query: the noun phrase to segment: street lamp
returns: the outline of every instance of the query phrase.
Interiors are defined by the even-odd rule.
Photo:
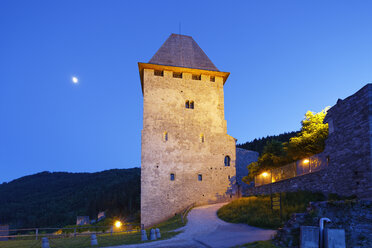
[[[116,228],[120,228],[122,226],[122,222],[118,220],[119,221],[116,221],[114,225],[115,225]]]

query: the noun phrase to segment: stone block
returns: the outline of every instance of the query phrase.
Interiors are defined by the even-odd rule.
[[[343,229],[328,229],[328,228],[324,230],[324,247],[327,248],[344,248],[346,247],[345,238],[345,230]]]
[[[301,226],[300,229],[300,248],[319,248],[319,227],[309,226]]]

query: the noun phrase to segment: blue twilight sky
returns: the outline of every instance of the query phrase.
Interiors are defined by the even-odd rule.
[[[338,98],[345,98],[372,80],[372,1],[252,1],[137,1],[91,0],[35,1],[0,0],[0,182],[9,181],[21,176],[46,170],[52,171],[91,172],[114,168],[140,167],[140,137],[142,125],[142,97],[137,62],[147,62],[171,33],[178,33],[181,21],[181,33],[191,35],[220,70],[232,72],[225,86],[225,114],[228,125],[228,132],[241,143],[255,138],[299,129],[301,120],[307,110],[319,111],[325,107],[334,105]],[[77,76],[80,81],[77,85],[72,84],[71,76]]]

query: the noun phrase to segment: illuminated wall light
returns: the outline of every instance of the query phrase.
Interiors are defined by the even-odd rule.
[[[263,177],[267,177],[269,174],[267,172],[263,172],[262,175]]]
[[[308,164],[310,162],[309,159],[304,159],[303,162],[304,164]]]

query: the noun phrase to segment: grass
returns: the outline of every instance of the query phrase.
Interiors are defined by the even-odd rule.
[[[243,223],[254,226],[264,228],[278,228],[282,226],[284,222],[288,220],[293,213],[298,213],[305,212],[307,206],[310,201],[320,201],[325,200],[325,196],[320,193],[314,193],[303,191],[291,192],[282,193],[282,220],[280,217],[280,211],[271,209],[271,203],[270,196],[256,196],[246,197],[235,200],[219,209],[217,213],[219,218],[228,222],[237,223]]]
[[[110,232],[110,226],[111,228],[114,224],[116,220],[112,218],[105,218],[105,219],[99,222],[93,224],[83,225],[68,225],[63,228],[71,228],[69,229],[62,229],[60,230],[60,234],[62,233],[66,234],[67,233],[74,233],[75,228],[77,233],[81,233],[89,231],[94,232]],[[140,225],[139,223],[135,223],[125,222],[121,229],[123,231],[127,229],[125,228],[129,228],[130,230],[135,229],[140,229]]]
[[[141,239],[141,234],[139,230],[135,232],[122,234],[117,233],[112,235],[109,234],[97,235],[97,239],[99,247],[103,247],[119,245],[145,243]],[[90,242],[90,236],[80,236],[73,238],[74,237],[65,238],[49,239],[49,243],[51,248],[86,248],[91,247]],[[180,215],[177,215],[151,228],[159,228],[161,232],[161,240],[169,239],[181,232],[175,232],[174,230],[185,225],[182,221]],[[41,247],[41,239],[37,240],[22,240],[0,241],[0,248],[37,248]],[[151,229],[146,229],[148,236]],[[153,242],[151,241],[144,241],[147,242]]]
[[[233,248],[281,248],[275,245],[270,241],[256,241],[256,242],[244,244],[244,245],[236,246]]]
[[[182,223],[181,215],[178,214],[174,216],[166,221],[154,226],[154,227],[151,228],[159,228],[161,232],[167,232],[172,231],[184,226],[187,222],[187,217],[185,223]]]

